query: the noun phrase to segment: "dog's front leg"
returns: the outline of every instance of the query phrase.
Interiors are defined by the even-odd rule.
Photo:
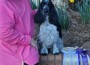
[[[48,50],[44,42],[42,45],[41,52],[41,54],[46,55],[48,54]]]
[[[53,52],[51,53],[55,54],[55,55],[60,53],[59,49],[58,49],[56,44],[54,42],[53,48]]]

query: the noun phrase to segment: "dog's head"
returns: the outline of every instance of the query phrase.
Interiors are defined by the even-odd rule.
[[[42,0],[43,5],[42,10],[43,8],[43,14],[46,15],[49,13],[50,6],[52,2],[51,0]]]
[[[37,13],[36,13],[34,18],[35,22],[40,23],[40,24],[45,21],[46,17],[47,14],[49,17],[49,21],[53,22],[54,23],[58,22],[58,16],[56,10],[52,1],[53,0],[42,0],[42,1],[39,6]]]

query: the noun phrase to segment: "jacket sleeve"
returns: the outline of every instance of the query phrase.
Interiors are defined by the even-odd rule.
[[[22,33],[16,30],[15,29],[15,24],[14,15],[12,11],[13,10],[11,10],[6,6],[0,3],[0,40],[4,42],[12,44],[16,44],[29,45],[30,43],[31,37],[29,35],[25,35]]]

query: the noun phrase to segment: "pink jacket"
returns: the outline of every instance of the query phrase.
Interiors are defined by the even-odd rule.
[[[29,0],[0,0],[0,65],[23,65],[23,61],[24,62],[30,65],[33,65],[39,61],[39,57],[38,50],[32,46],[30,45],[30,41],[33,36],[34,36],[34,21],[33,17],[35,13],[31,8],[30,5]]]

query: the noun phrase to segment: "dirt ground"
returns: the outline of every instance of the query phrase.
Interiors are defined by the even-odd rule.
[[[89,46],[90,48],[90,21],[88,24],[84,24],[83,25],[82,20],[79,13],[76,12],[71,10],[68,10],[69,19],[70,23],[69,21],[69,26],[67,31],[63,30],[62,35],[63,33],[63,38],[65,46],[81,46],[85,48],[90,49]]]

